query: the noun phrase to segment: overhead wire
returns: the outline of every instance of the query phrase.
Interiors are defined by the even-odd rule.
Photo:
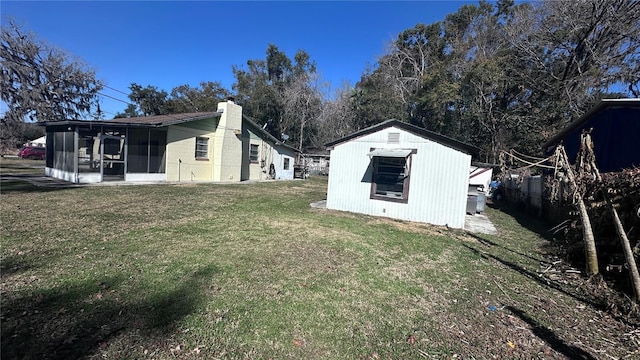
[[[527,160],[521,158],[509,152],[504,151],[500,151],[505,155],[510,156],[510,157],[527,165],[522,167],[516,168],[517,170],[530,168],[535,166],[543,168],[551,169],[555,169],[555,167],[553,166],[548,165],[544,165],[542,164],[553,159],[553,155],[546,158],[536,158],[541,160],[534,162]]]
[[[519,152],[514,149],[511,149],[510,152],[514,153],[522,157],[529,158],[533,160],[539,161],[543,159],[543,158],[533,156],[525,154],[523,154]]]
[[[117,92],[128,96],[129,94],[125,92],[103,84],[103,88],[104,87]]]

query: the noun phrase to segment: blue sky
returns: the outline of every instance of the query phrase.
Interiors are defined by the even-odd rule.
[[[234,81],[232,69],[234,65],[243,67],[249,59],[264,59],[268,44],[274,44],[292,58],[298,49],[305,50],[315,62],[322,78],[337,89],[344,82],[355,84],[369,64],[374,64],[378,56],[384,53],[385,47],[398,33],[419,23],[430,23],[441,20],[464,4],[477,4],[477,1],[412,1],[408,2],[372,1],[324,1],[320,2],[298,1],[279,2],[263,1],[198,1],[192,2],[146,1],[75,1],[67,2],[1,1],[0,6],[3,24],[10,17],[24,29],[34,32],[40,39],[77,57],[95,70],[97,75],[109,87],[129,94],[128,87],[133,81],[143,86],[152,85],[168,92],[174,87],[184,84],[196,86],[202,81],[217,81],[230,90]],[[124,103],[101,96],[101,106],[107,118],[124,109]],[[128,100],[125,94],[105,87],[103,94],[123,100]],[[0,112],[6,111],[6,104],[1,104]]]

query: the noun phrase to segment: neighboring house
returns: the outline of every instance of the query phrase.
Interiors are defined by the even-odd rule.
[[[329,151],[324,148],[307,148],[302,155],[301,158],[302,165],[306,167],[309,175],[328,175],[329,167],[329,160],[330,158]]]
[[[77,183],[93,183],[107,181],[124,181],[219,182],[272,179],[293,179],[293,169],[296,150],[280,142],[247,117],[242,115],[242,107],[230,101],[218,103],[218,112],[176,114],[107,120],[102,121],[72,120],[45,122],[47,137],[45,175]]]
[[[479,149],[452,139],[415,126],[392,119],[327,144],[331,158],[327,197],[327,208],[332,209],[448,226],[454,228],[463,228],[465,220],[469,175],[472,155],[476,154]]]
[[[470,168],[469,175],[469,185],[470,189],[473,185],[476,188],[482,187],[482,191],[488,195],[490,188],[490,184],[492,180],[493,170],[493,165],[489,164],[473,163]]]
[[[623,169],[640,166],[639,138],[640,134],[640,99],[603,99],[594,108],[570,124],[544,144],[543,148],[547,154],[552,154],[558,144],[563,143],[570,161],[574,164],[580,145],[580,136],[583,130],[593,129],[591,135],[593,141],[597,167],[602,172],[617,172]]]

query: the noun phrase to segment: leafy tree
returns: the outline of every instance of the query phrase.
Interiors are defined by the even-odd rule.
[[[137,106],[133,104],[128,104],[124,111],[123,112],[119,112],[115,114],[114,118],[128,118],[141,116],[137,109]]]
[[[0,78],[1,98],[9,107],[5,115],[7,121],[23,121],[27,118],[38,121],[44,121],[66,119],[78,119],[88,112],[96,101],[96,95],[102,88],[102,83],[95,78],[95,72],[59,49],[46,45],[37,39],[34,34],[23,32],[12,20],[2,26],[0,38],[0,61],[1,71]]]
[[[310,140],[308,130],[313,129],[322,101],[316,74],[316,66],[305,51],[299,50],[295,55],[293,61],[283,52],[271,43],[266,50],[266,60],[248,60],[246,71],[234,65],[233,70],[237,82],[232,86],[237,93],[239,103],[242,104],[247,114],[265,126],[268,131],[281,138],[284,133],[289,136],[291,142],[296,143],[301,150]]]
[[[356,129],[362,129],[392,118],[403,121],[407,121],[407,116],[406,105],[398,95],[397,88],[394,87],[393,78],[389,76],[388,69],[382,66],[375,69],[367,69],[356,86],[351,97],[353,109],[355,116],[355,123]]]
[[[0,154],[11,153],[15,153],[18,148],[27,141],[33,140],[45,135],[45,127],[39,126],[32,122],[16,121],[10,121],[3,117],[0,121]]]
[[[204,81],[197,87],[192,87],[186,84],[173,88],[167,106],[170,113],[206,112],[217,111],[217,104],[230,96],[230,92],[222,86],[219,82]]]
[[[142,116],[159,115],[163,115],[169,113],[168,98],[167,92],[163,90],[158,90],[157,87],[149,85],[144,88],[134,82],[129,87],[131,91],[129,98],[137,107],[137,112],[142,114]]]
[[[132,101],[123,112],[116,114],[115,118],[144,116],[196,112],[209,112],[217,110],[217,104],[224,99],[229,97],[230,92],[222,87],[219,82],[204,81],[197,87],[192,87],[186,84],[173,88],[170,95],[154,86],[148,85],[144,88],[136,83],[132,83],[129,87],[131,91],[128,97]]]
[[[233,88],[237,94],[237,101],[243,106],[243,110],[261,124],[265,124],[267,130],[277,137],[281,137],[279,123],[282,116],[282,111],[279,94],[270,84],[266,61],[262,60],[247,60],[247,69],[243,70],[235,66],[233,67],[233,71],[236,78]]]

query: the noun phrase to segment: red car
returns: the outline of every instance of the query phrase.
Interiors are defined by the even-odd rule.
[[[47,150],[43,147],[26,146],[24,147],[23,147],[19,150],[18,155],[21,158],[26,158],[35,160],[36,159],[42,160],[45,159],[46,151]]]

